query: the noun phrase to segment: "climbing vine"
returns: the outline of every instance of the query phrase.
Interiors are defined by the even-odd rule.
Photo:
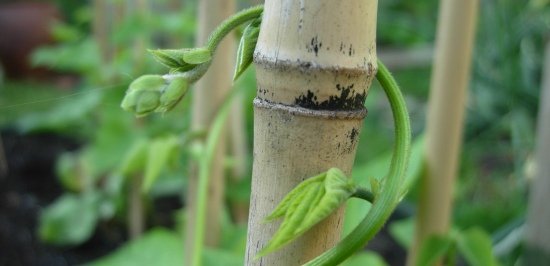
[[[391,106],[395,128],[395,145],[388,175],[380,181],[372,180],[372,190],[358,186],[338,168],[332,168],[304,181],[287,194],[277,207],[264,221],[269,222],[278,219],[283,219],[278,231],[274,234],[271,240],[255,257],[258,258],[279,249],[297,238],[335,211],[351,197],[361,198],[372,204],[370,211],[357,227],[337,245],[306,264],[307,265],[335,265],[343,261],[365,245],[381,228],[395,208],[402,196],[402,185],[409,158],[411,137],[409,119],[404,99],[395,81],[383,63],[379,61],[377,78],[386,94]],[[242,11],[224,21],[211,35],[204,47],[196,48],[149,50],[157,61],[169,68],[169,72],[164,75],[145,75],[136,79],[131,83],[121,104],[122,108],[139,116],[144,116],[154,112],[164,113],[172,109],[186,94],[190,85],[200,79],[207,71],[220,41],[230,32],[239,26],[246,25],[240,41],[234,77],[236,80],[252,62],[254,49],[259,36],[263,6],[257,6]],[[198,187],[198,216],[196,221],[199,226],[195,243],[195,266],[200,264],[204,217],[205,199],[207,198],[206,185]],[[205,163],[201,164],[200,184],[207,184],[208,162],[213,156],[205,156]],[[212,148],[218,135],[212,131],[208,144]],[[220,131],[221,127],[217,126],[213,131]],[[220,117],[226,115],[226,110]]]

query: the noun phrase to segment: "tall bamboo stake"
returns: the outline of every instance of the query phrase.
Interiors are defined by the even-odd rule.
[[[239,97],[234,100],[235,101],[232,107],[232,111],[229,118],[230,124],[230,130],[229,134],[230,148],[229,154],[233,158],[234,162],[232,169],[232,182],[237,183],[242,182],[248,172],[248,166],[249,150],[247,145],[247,141],[245,127],[243,104],[243,97]],[[244,202],[234,202],[232,205],[232,211],[235,222],[239,224],[244,224],[247,222],[248,214],[248,203]]]
[[[469,83],[472,49],[474,38],[478,0],[442,0],[439,12],[440,23],[438,27],[436,45],[436,54],[434,62],[427,118],[426,139],[426,149],[427,171],[426,175],[421,181],[420,194],[416,224],[415,240],[411,248],[408,260],[408,265],[415,265],[418,250],[425,239],[432,234],[442,234],[448,231],[450,223],[453,190],[457,169],[461,143],[466,95],[466,91]]]
[[[93,10],[94,14],[93,25],[93,34],[96,41],[97,41],[100,52],[101,57],[101,61],[104,65],[111,62],[112,54],[113,49],[109,43],[109,33],[108,26],[110,18],[108,15],[109,5],[105,0],[93,0]]]
[[[332,167],[338,167],[349,175],[353,164],[360,130],[366,111],[363,106],[366,95],[377,68],[375,39],[377,6],[377,1],[350,0],[346,1],[321,0],[315,1],[292,0],[266,0],[260,34],[254,57],[257,73],[257,97],[254,102],[254,152],[252,190],[247,244],[246,265],[301,265],[331,247],[339,240],[343,210],[337,212],[285,248],[257,260],[253,258],[266,244],[277,228],[278,224],[263,224],[262,220],[268,215],[288,192],[304,179],[325,171]]]
[[[547,162],[550,157],[550,40],[546,46],[546,56],[543,73],[543,78],[538,119],[538,125],[536,152],[535,158],[536,162],[536,172],[534,180],[532,181],[529,202],[526,238],[527,250],[525,258],[525,265],[542,265],[547,264],[550,260],[550,230],[547,229],[550,222],[550,208],[548,208],[548,202],[550,202],[550,164]]]
[[[200,130],[207,129],[212,121],[225,96],[231,87],[233,70],[235,45],[233,39],[229,38],[222,42],[218,48],[213,62],[205,76],[197,83],[194,92],[192,106],[192,130]],[[223,171],[226,140],[222,138],[215,153],[211,171],[207,212],[207,220],[205,241],[207,245],[213,246],[218,244],[220,233],[220,216],[223,209],[225,184]],[[202,0],[199,4],[197,43],[200,46],[204,45],[209,35],[218,24],[234,12],[235,4],[234,0]],[[190,175],[190,181],[186,204],[188,217],[194,217],[196,212],[196,188],[198,183],[196,171]],[[193,251],[192,246],[196,226],[192,219],[188,219],[186,226],[185,245],[186,265],[191,265]]]

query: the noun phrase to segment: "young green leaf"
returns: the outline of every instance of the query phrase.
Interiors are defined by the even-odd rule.
[[[494,266],[498,265],[498,261],[494,258],[492,250],[492,244],[490,236],[486,232],[479,228],[472,228],[464,231],[459,234],[457,240],[458,247],[459,251],[464,257],[469,264],[473,266]]]
[[[327,173],[326,178],[324,181],[324,193],[315,206],[307,215],[301,226],[297,228],[297,232],[304,232],[325,218],[338,208],[343,203],[354,193],[356,189],[352,179],[348,179],[342,171],[336,168],[331,168]]]
[[[179,72],[184,72],[189,70],[195,67],[197,65],[188,63],[184,61],[184,54],[191,49],[158,49],[156,50],[148,50],[154,57],[158,62],[170,68],[179,70]]]
[[[100,195],[96,191],[91,193],[78,195],[66,194],[59,198],[41,212],[38,234],[41,240],[48,243],[60,245],[77,245],[86,241],[93,233],[99,218],[99,203]]]
[[[269,222],[281,217],[284,216],[290,205],[297,195],[301,193],[305,190],[312,184],[316,182],[321,182],[323,181],[327,173],[322,173],[314,177],[309,178],[305,180],[287,194],[272,213],[264,219],[264,222]]]
[[[87,177],[81,174],[80,173],[82,169],[81,163],[80,154],[75,152],[68,152],[61,155],[56,164],[56,172],[60,182],[66,190],[73,192],[80,192],[84,190],[85,182]]]
[[[236,80],[248,67],[252,63],[253,57],[253,53],[255,49],[259,34],[260,30],[261,21],[261,17],[251,22],[244,30],[238,47],[237,56],[237,61],[233,80]]]
[[[149,49],[148,52],[150,52],[158,62],[170,68],[177,68],[185,64],[183,60],[183,52],[182,50],[174,49],[159,49],[155,50]]]
[[[355,192],[356,188],[352,180],[347,178],[340,169],[332,168],[326,172],[305,180],[285,196],[273,212],[266,219],[266,221],[271,221],[284,215],[284,219],[278,230],[266,246],[258,253],[257,257],[261,257],[282,247],[300,236],[312,227],[324,219],[337,209]]]
[[[154,140],[150,143],[149,148],[146,166],[145,167],[145,174],[142,189],[145,192],[150,191],[149,190],[160,175],[162,170],[168,163],[171,156],[172,156],[175,149],[178,149],[179,143],[178,138],[174,136],[168,137]]]
[[[416,265],[421,266],[428,266],[435,265],[436,262],[447,254],[453,244],[453,240],[448,236],[432,235],[423,243],[418,257]]]
[[[209,61],[212,59],[212,55],[211,51],[207,48],[201,47],[197,48],[187,49],[184,49],[182,57],[183,61],[189,64],[191,64],[195,65],[204,63]]]
[[[145,139],[141,139],[135,142],[134,142],[132,146],[126,154],[123,161],[118,170],[118,173],[126,177],[139,171],[142,171],[146,162],[147,158],[147,153],[148,143]]]
[[[319,182],[315,182],[300,193],[296,194],[295,196],[289,204],[283,220],[278,230],[273,236],[266,247],[257,254],[257,257],[261,257],[278,249],[295,239],[299,236],[295,229],[300,226],[311,206],[312,206],[316,203],[312,201],[316,198],[317,193],[322,187]]]

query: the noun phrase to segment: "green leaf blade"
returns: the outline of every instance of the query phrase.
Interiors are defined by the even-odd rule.
[[[151,50],[151,49],[147,51],[152,54],[155,59],[156,60],[167,67],[172,68],[178,68],[183,67],[187,65],[183,60],[183,52],[182,50],[170,49],[163,49]]]
[[[272,213],[264,219],[264,222],[269,222],[284,216],[289,207],[293,200],[298,194],[303,192],[307,187],[313,183],[321,181],[324,177],[325,173],[316,176],[305,180],[287,194]]]
[[[153,184],[157,180],[165,166],[168,165],[170,157],[177,149],[179,146],[179,142],[176,136],[173,136],[165,138],[159,139],[152,141],[149,145],[148,157],[145,169],[144,181],[141,189],[145,192],[149,191]]]
[[[253,55],[257,42],[259,35],[260,30],[261,18],[258,18],[249,24],[245,29],[241,38],[238,48],[237,55],[237,59],[234,76],[233,80],[237,80],[251,64],[253,60]]]
[[[486,232],[479,228],[472,228],[464,231],[459,234],[457,241],[459,251],[464,257],[469,264],[473,266],[495,266],[499,265],[497,260],[495,259],[493,255],[491,238]]]
[[[284,216],[284,219],[279,228],[265,247],[257,254],[256,258],[264,256],[281,248],[299,237],[314,226],[326,218],[335,211],[355,192],[356,188],[352,180],[347,178],[339,169],[333,168],[326,172],[305,180],[294,189],[287,194],[272,213],[265,219],[268,221]]]
[[[182,60],[186,63],[194,65],[205,63],[211,60],[212,60],[212,53],[208,48],[200,47],[198,48],[186,49],[183,52],[182,56]]]
[[[440,259],[446,255],[451,248],[453,241],[449,236],[436,235],[432,235],[426,239],[422,245],[417,261],[416,265],[427,266],[434,265]]]

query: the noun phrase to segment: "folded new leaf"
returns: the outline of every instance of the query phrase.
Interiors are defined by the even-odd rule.
[[[243,32],[238,48],[237,53],[237,61],[233,80],[236,80],[248,67],[252,63],[253,57],[253,53],[255,49],[259,34],[260,30],[261,21],[261,17],[254,20],[247,26]]]
[[[327,217],[336,210],[349,198],[355,193],[356,187],[352,180],[346,177],[342,171],[336,168],[332,168],[327,171],[304,181],[287,194],[272,213],[265,219],[266,223],[284,216],[284,219],[279,228],[267,245],[257,254],[257,258],[265,255],[279,249],[300,236],[312,227]]]
[[[208,48],[198,47],[200,48],[184,49],[187,50],[183,52],[183,61],[190,64],[201,64],[209,61],[213,58],[212,57],[210,50]]]
[[[200,47],[198,48],[168,49],[148,50],[154,57],[158,62],[172,69],[176,69],[180,72],[184,72],[193,69],[196,65],[204,63],[210,61],[212,58],[211,52],[208,48]]]

